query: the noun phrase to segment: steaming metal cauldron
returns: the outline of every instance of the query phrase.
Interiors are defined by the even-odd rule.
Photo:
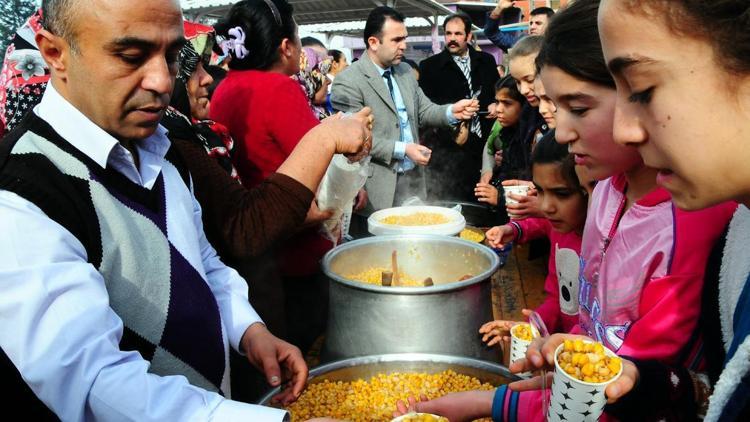
[[[330,281],[330,299],[328,324],[325,343],[321,355],[323,362],[357,356],[390,353],[437,353],[491,360],[498,360],[498,353],[484,346],[478,334],[479,326],[492,319],[491,291],[490,278],[499,265],[498,257],[492,250],[479,244],[452,237],[432,235],[403,235],[399,236],[375,236],[346,243],[332,250],[323,259],[323,269]],[[348,280],[345,276],[358,273],[371,268],[391,268],[391,255],[394,250],[399,254],[399,270],[420,280],[431,277],[436,285],[430,287],[385,287]],[[461,282],[455,281],[468,274],[473,276]]]

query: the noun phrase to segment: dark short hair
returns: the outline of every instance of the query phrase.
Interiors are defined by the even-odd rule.
[[[76,8],[74,4],[77,0],[42,0],[42,26],[50,32],[64,39],[71,47],[75,51],[77,51],[75,32],[72,27]]]
[[[331,56],[334,62],[339,62],[344,55],[342,51],[334,49],[330,49],[332,50],[328,50],[328,55]]]
[[[454,20],[459,19],[463,22],[465,31],[467,35],[471,32],[472,23],[471,19],[468,15],[464,13],[459,12],[450,15],[445,18],[443,25],[444,32],[449,22]]]
[[[292,16],[294,8],[285,0],[270,0],[278,11],[280,23],[278,22],[274,12],[265,0],[242,0],[232,6],[226,16],[214,26],[218,37],[227,38],[230,30],[239,26],[245,33],[245,46],[249,53],[241,59],[233,55],[229,63],[230,69],[245,70],[264,70],[269,68],[279,60],[278,47],[285,38],[295,40],[297,27]]]
[[[327,48],[321,41],[314,37],[308,36],[307,36],[300,39],[302,47],[321,47],[325,49],[327,49]]]
[[[369,48],[368,38],[375,37],[382,41],[382,30],[386,20],[389,19],[403,23],[405,19],[403,14],[392,8],[385,6],[380,6],[373,9],[368,16],[365,26],[363,38],[366,48]]]
[[[615,88],[615,83],[606,65],[598,32],[597,16],[600,0],[577,0],[555,15],[546,30],[542,47],[536,59],[537,73],[546,66],[554,66],[576,78],[610,88]]]
[[[544,7],[538,7],[534,9],[530,12],[530,16],[535,16],[544,14],[545,15],[549,18],[551,18],[555,13],[555,12],[552,8],[542,6]]]
[[[750,3],[746,0],[713,0],[709,2],[702,0],[628,0],[624,2],[634,13],[640,13],[656,17],[662,17],[668,28],[676,34],[692,36],[706,41],[712,46],[713,54],[717,60],[725,70],[738,75],[750,74]]]
[[[508,89],[508,93],[511,98],[520,103],[523,104],[526,102],[526,98],[522,95],[518,89],[518,85],[511,75],[506,75],[497,81],[495,85],[495,93],[503,89]]]

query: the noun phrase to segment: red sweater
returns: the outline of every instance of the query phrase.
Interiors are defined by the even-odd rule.
[[[279,73],[252,70],[244,71],[230,70],[213,95],[210,111],[210,118],[226,125],[237,144],[233,157],[234,164],[244,185],[249,188],[257,186],[278,169],[305,134],[319,122],[311,110],[299,84],[287,76]],[[320,236],[317,228],[302,230],[279,250],[279,261],[282,274],[289,276],[304,276],[318,272],[320,259],[333,245]]]

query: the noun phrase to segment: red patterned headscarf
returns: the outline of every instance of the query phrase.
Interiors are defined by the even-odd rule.
[[[42,28],[42,12],[39,8],[26,22],[23,26],[18,29],[6,51],[0,75],[0,136],[9,131],[19,124],[22,118],[39,102],[50,78],[49,70],[38,49],[34,37]]]

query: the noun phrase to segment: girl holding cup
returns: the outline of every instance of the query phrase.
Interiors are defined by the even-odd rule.
[[[573,161],[565,146],[555,142],[554,133],[549,133],[539,142],[532,156],[532,170],[534,182],[539,196],[540,210],[545,214],[545,218],[531,218],[494,227],[487,231],[486,237],[493,248],[501,248],[510,241],[526,242],[534,238],[548,237],[552,246],[548,266],[548,272],[544,289],[546,294],[544,302],[536,309],[550,332],[568,332],[578,323],[578,292],[577,287],[582,234],[586,217],[587,195],[584,187],[589,181],[578,179]],[[491,346],[498,343],[516,322],[508,321],[491,321],[481,327],[480,333],[484,334],[483,340]]]
[[[571,332],[594,338],[619,355],[685,366],[701,362],[695,351],[700,349],[699,336],[695,336],[700,309],[704,270],[712,246],[720,236],[736,206],[728,203],[692,213],[675,209],[669,193],[656,185],[657,170],[647,167],[635,147],[614,143],[613,124],[617,94],[614,81],[607,68],[599,41],[597,24],[598,0],[578,0],[556,15],[548,27],[544,44],[536,60],[547,93],[557,106],[556,139],[569,147],[578,165],[585,165],[592,177],[600,181],[593,191],[583,236],[579,296],[580,323]],[[502,409],[497,419],[543,420],[539,392],[520,393],[513,391],[535,382],[529,379],[509,388],[499,387],[492,407]],[[520,372],[542,366],[544,360],[532,346],[525,360],[512,363],[511,371]],[[462,405],[447,395],[435,406],[439,409]],[[546,353],[547,363],[554,363],[552,353]]]

